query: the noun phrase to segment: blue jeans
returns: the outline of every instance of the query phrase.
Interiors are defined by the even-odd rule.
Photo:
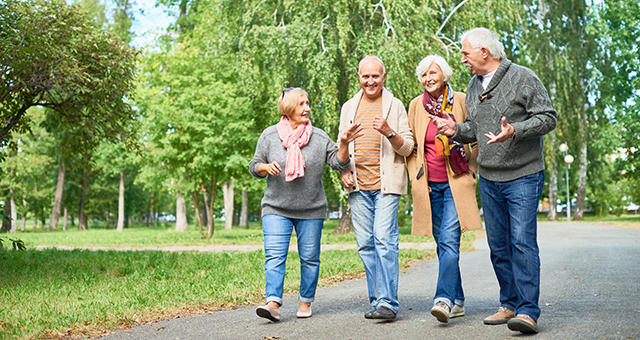
[[[399,266],[398,262],[399,246],[398,241],[399,233],[397,221],[398,207],[400,196],[393,194],[382,194],[379,189],[371,191],[358,191],[350,194],[350,201],[352,217],[357,244],[357,249],[365,267],[370,305],[375,308],[384,306],[397,313],[399,308],[398,291]]]
[[[491,259],[500,287],[500,296],[501,306],[514,311],[516,315],[525,314],[536,320],[539,318],[540,267],[539,250],[537,242],[537,208],[544,182],[544,172],[543,171],[506,182],[498,182],[490,181],[480,177],[479,182],[480,191],[484,214],[487,238],[491,253]]]
[[[264,240],[266,289],[267,302],[274,301],[282,306],[283,288],[288,251],[293,229],[296,231],[301,273],[300,294],[299,301],[304,302],[313,302],[315,295],[319,275],[321,235],[324,219],[295,219],[274,215],[265,215],[262,219]]]
[[[432,215],[432,228],[434,240],[436,241],[436,249],[439,261],[439,272],[434,303],[435,304],[440,301],[444,302],[452,309],[454,301],[456,305],[464,305],[464,294],[462,286],[459,264],[461,231],[457,212],[449,184],[448,182],[429,182],[430,191],[430,200]]]

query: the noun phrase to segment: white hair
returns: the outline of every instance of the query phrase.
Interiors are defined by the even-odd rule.
[[[487,49],[492,58],[495,59],[501,60],[506,58],[503,45],[495,34],[486,28],[481,27],[479,28],[475,28],[464,33],[461,38],[462,44],[466,39],[469,44],[474,50],[478,51],[483,47]]]
[[[367,56],[360,61],[358,69],[358,74],[360,74],[360,70],[363,64],[368,61],[373,59],[380,63],[382,67],[383,75],[386,74],[386,70],[384,64],[381,59],[376,56]]]
[[[447,83],[451,79],[453,72],[446,60],[442,57],[438,55],[429,55],[421,60],[419,64],[416,69],[416,74],[420,83],[421,81],[421,77],[431,65],[432,63],[436,63],[440,68],[443,74],[444,82]]]

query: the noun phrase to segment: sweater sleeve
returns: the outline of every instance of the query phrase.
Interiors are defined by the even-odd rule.
[[[396,102],[398,112],[397,123],[398,129],[397,133],[402,136],[404,141],[402,146],[398,150],[394,150],[400,155],[406,157],[410,156],[414,149],[414,145],[415,141],[411,128],[409,126],[407,113],[405,107],[399,99],[395,98],[394,99]]]
[[[464,122],[460,123],[456,123],[456,133],[450,138],[455,141],[463,144],[467,144],[477,142],[476,132],[477,128],[476,123],[472,120],[470,115],[466,114]],[[474,81],[477,79],[474,77],[467,87],[467,92],[464,98],[465,100],[465,111],[469,106],[471,97],[475,95],[473,91]]]
[[[337,144],[333,142],[327,134],[322,130],[318,129],[319,132],[313,132],[316,133],[322,134],[324,141],[325,139],[326,151],[326,156],[325,163],[335,170],[340,171],[347,169],[350,163],[349,157],[345,162],[341,162],[338,158],[338,154],[339,148]]]
[[[268,144],[267,139],[265,135],[266,130],[262,132],[262,133],[258,140],[255,152],[253,159],[249,163],[249,169],[252,176],[256,178],[264,178],[267,176],[261,176],[257,169],[260,164],[264,164],[268,163]]]
[[[554,129],[557,123],[557,113],[552,107],[551,102],[545,87],[536,75],[529,69],[523,68],[521,92],[520,100],[528,115],[528,118],[522,121],[511,123],[515,131],[515,140],[522,140],[538,138],[543,136]]]

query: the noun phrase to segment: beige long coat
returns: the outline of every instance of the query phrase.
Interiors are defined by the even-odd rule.
[[[413,199],[412,235],[432,236],[432,225],[431,208],[429,195],[428,176],[427,166],[424,153],[424,141],[427,128],[431,121],[422,103],[423,94],[412,100],[408,112],[409,125],[415,137],[414,151],[407,159],[407,167],[412,186],[411,190]],[[475,142],[464,146],[471,172],[453,176],[447,161],[449,184],[456,207],[462,232],[469,230],[478,229],[483,226],[479,215],[475,189],[476,183],[474,175],[477,170],[477,159],[478,149]],[[454,91],[454,101],[453,114],[457,122],[464,122],[467,112],[465,105],[465,94]],[[424,172],[420,179],[416,179],[419,169],[424,166]]]

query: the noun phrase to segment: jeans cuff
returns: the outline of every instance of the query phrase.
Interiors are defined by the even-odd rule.
[[[455,305],[464,306],[464,301],[466,300],[459,299],[455,299],[454,303]]]
[[[439,302],[443,302],[451,309],[453,306],[453,304],[450,299],[449,299],[445,297],[438,297],[434,298],[434,305],[438,303]]]
[[[299,297],[299,301],[301,302],[308,303],[312,303],[314,300],[313,296],[312,298],[307,298],[300,296]]]
[[[271,297],[267,297],[266,302],[267,303],[272,301],[278,303],[281,307],[283,302],[282,298],[281,298],[274,296],[269,296]]]

